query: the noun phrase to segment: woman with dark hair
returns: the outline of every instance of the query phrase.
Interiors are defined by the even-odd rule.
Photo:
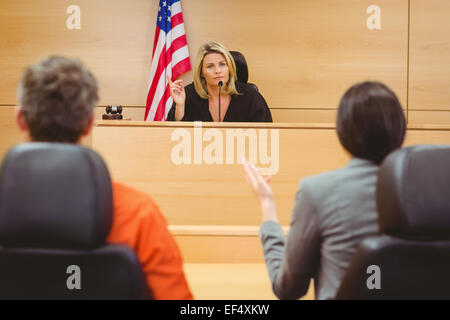
[[[272,191],[267,180],[261,176],[258,169],[248,162],[244,163],[246,178],[258,199],[262,213],[262,221],[260,233],[265,259],[274,293],[281,299],[298,299],[306,293],[311,279],[314,279],[316,299],[333,299],[352,257],[360,241],[367,236],[376,235],[378,230],[375,195],[378,167],[388,154],[402,145],[406,130],[406,123],[402,108],[395,94],[383,84],[375,82],[366,82],[356,84],[347,90],[340,102],[337,119],[337,134],[342,145],[352,156],[350,162],[342,168],[303,179],[300,183],[292,215],[291,226],[286,240],[278,220]]]

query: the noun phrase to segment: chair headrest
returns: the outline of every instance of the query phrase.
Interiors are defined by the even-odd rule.
[[[450,240],[450,145],[420,145],[403,148],[394,152],[385,159],[380,168],[378,176],[377,189],[377,204],[380,232],[402,238],[414,240],[437,241]]]
[[[92,150],[77,145],[54,143],[33,143],[20,144],[12,148],[4,158],[0,171],[0,245],[7,247],[27,247],[79,249],[85,249],[98,247],[104,243],[112,224],[112,187],[109,173],[105,164],[101,157]]]

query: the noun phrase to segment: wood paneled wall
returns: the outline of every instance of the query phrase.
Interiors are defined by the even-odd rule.
[[[101,121],[93,128],[91,143],[93,148],[101,154],[107,163],[114,179],[127,183],[152,195],[160,205],[170,224],[181,225],[258,225],[260,221],[259,209],[250,188],[246,185],[242,165],[237,162],[241,159],[234,155],[234,164],[193,164],[193,150],[191,156],[191,164],[176,165],[171,158],[173,148],[180,142],[170,140],[174,130],[185,130],[193,140],[194,135],[192,123],[164,123],[148,124],[144,122],[121,121],[123,122]],[[340,145],[333,126],[306,124],[209,124],[205,123],[202,128],[203,133],[212,128],[219,130],[226,138],[226,130],[232,126],[247,129],[254,128],[259,136],[261,128],[279,130],[279,170],[273,177],[271,183],[276,201],[280,222],[284,225],[288,225],[298,183],[303,177],[342,167],[348,162],[349,156]],[[435,127],[412,126],[408,128],[405,145],[427,143],[450,144],[450,126]],[[211,143],[203,142],[204,148]],[[269,137],[268,142],[273,143]]]
[[[450,123],[450,1],[444,0],[411,0],[410,28],[409,93],[409,117],[410,123]]]
[[[412,123],[450,123],[450,56],[449,52],[450,24],[449,20],[450,4],[447,0],[348,0],[344,1],[326,0],[285,0],[282,6],[275,5],[272,0],[247,1],[183,0],[182,5],[187,36],[192,60],[201,43],[212,40],[221,42],[230,49],[244,52],[249,64],[250,81],[257,84],[272,110],[276,122],[333,122],[338,102],[343,93],[352,83],[368,79],[383,81],[394,89],[406,109],[410,105]],[[99,105],[118,104],[133,108],[132,120],[142,120],[146,96],[158,0],[132,0],[128,1],[110,0],[45,0],[37,2],[33,0],[1,0],[0,6],[0,105],[12,106],[16,103],[15,92],[21,73],[26,66],[50,54],[59,54],[80,57],[97,76],[101,85]],[[66,29],[67,7],[76,3],[81,9],[81,30]],[[365,26],[369,15],[365,10],[374,3],[381,8],[381,30],[370,30]],[[187,83],[193,78],[191,72],[183,76]]]

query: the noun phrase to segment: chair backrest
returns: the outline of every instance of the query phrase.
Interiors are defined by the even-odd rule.
[[[0,299],[139,299],[150,298],[150,293],[136,255],[130,248],[120,245],[106,245],[105,240],[111,228],[113,216],[112,187],[108,170],[100,156],[90,149],[70,144],[48,143],[25,143],[13,147],[4,158],[0,171]]]
[[[236,67],[237,81],[239,81],[243,83],[248,83],[248,76],[249,78],[248,71],[248,66],[246,60],[244,56],[241,52],[237,51],[229,51],[232,56],[235,62]]]
[[[353,259],[336,295],[336,299],[450,299],[450,146],[438,145],[420,145],[404,148],[394,152],[386,158],[380,168],[377,185],[377,207],[379,219],[380,236],[363,240]]]
[[[241,52],[237,51],[230,51],[230,53],[235,61],[237,77],[237,81],[248,85],[255,89],[258,93],[260,91],[259,90],[256,84],[252,83],[248,83],[248,79],[249,75],[248,70],[248,66],[246,60],[244,56]],[[272,122],[272,117],[270,109],[269,109],[267,105],[265,112],[266,112],[268,117]]]

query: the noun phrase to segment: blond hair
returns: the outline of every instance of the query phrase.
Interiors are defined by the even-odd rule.
[[[208,42],[201,46],[198,51],[194,65],[194,86],[197,93],[200,97],[207,100],[209,96],[207,90],[206,81],[202,75],[202,70],[204,57],[208,54],[213,53],[218,53],[222,55],[225,59],[227,63],[229,70],[229,78],[227,83],[226,83],[222,92],[227,95],[238,94],[235,86],[235,82],[237,78],[236,73],[236,66],[234,61],[230,53],[222,44],[215,42]]]

